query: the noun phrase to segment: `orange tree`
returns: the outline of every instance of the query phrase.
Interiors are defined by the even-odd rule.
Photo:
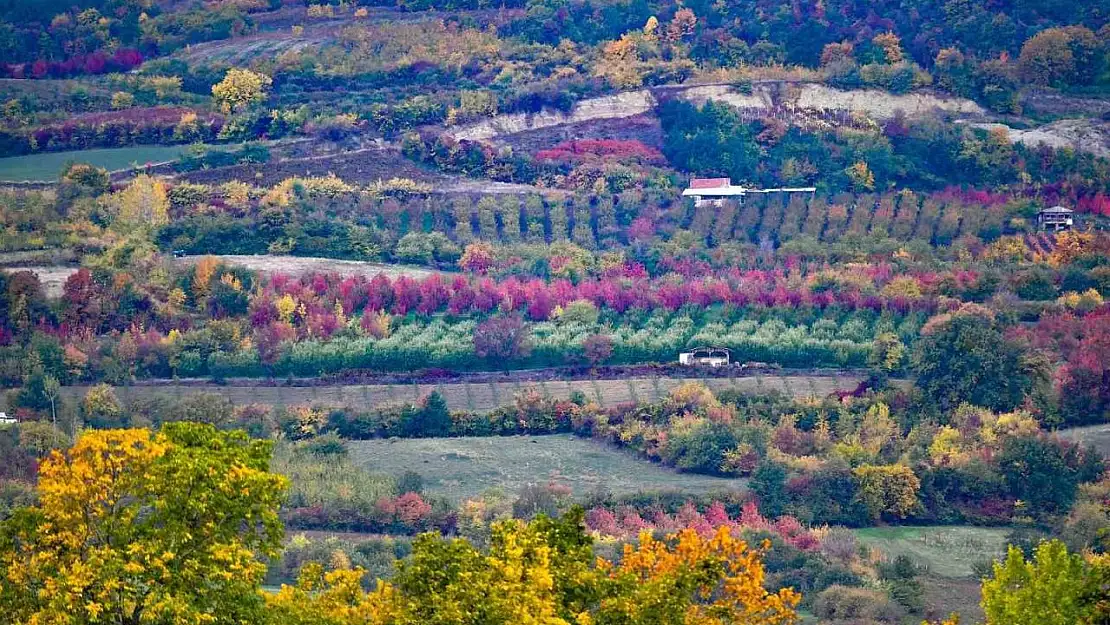
[[[249,440],[243,432],[223,433],[208,425],[172,422],[155,435],[148,430],[108,430],[88,432],[65,454],[56,452],[41,465],[38,505],[20,510],[0,526],[0,614],[12,625],[108,623],[122,625],[153,623],[172,625],[258,622],[263,604],[258,588],[266,568],[257,556],[276,556],[284,532],[277,512],[287,486],[285,478],[268,472],[271,443]]]
[[[790,588],[771,593],[765,589],[761,550],[752,548],[723,527],[714,537],[703,537],[688,529],[661,541],[644,532],[637,545],[627,545],[619,564],[593,557],[590,537],[585,533],[581,508],[556,521],[542,516],[527,524],[515,519],[494,525],[489,550],[481,550],[462,539],[447,539],[427,533],[416,540],[411,560],[401,563],[393,583],[379,582],[370,594],[360,589],[361,570],[338,570],[325,574],[319,566],[306,567],[296,587],[287,586],[270,599],[268,614],[271,625],[415,625],[419,623],[559,625],[724,625],[788,625],[798,621],[794,609],[800,597]]]

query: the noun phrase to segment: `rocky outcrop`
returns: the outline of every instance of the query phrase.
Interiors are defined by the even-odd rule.
[[[795,99],[785,104],[792,104],[798,108],[825,111],[836,110],[857,111],[877,120],[891,119],[899,111],[911,117],[923,115],[938,111],[965,116],[986,116],[986,111],[976,103],[968,99],[945,97],[929,93],[894,94],[877,90],[858,90],[848,91],[840,90],[820,84],[806,84],[797,86]]]
[[[831,112],[858,112],[877,120],[889,119],[900,111],[911,117],[939,111],[973,117],[985,116],[986,112],[976,103],[965,99],[944,97],[929,93],[893,94],[876,90],[843,91],[822,84],[767,82],[758,83],[743,92],[731,85],[718,84],[667,87],[654,90],[644,89],[579,101],[569,113],[547,110],[537,113],[500,115],[472,124],[448,128],[447,133],[461,140],[488,140],[534,130],[597,120],[629,118],[652,111],[660,98],[670,97],[683,99],[700,105],[711,100],[725,103],[743,110],[773,110]]]
[[[1011,141],[1031,146],[1046,145],[1055,148],[1070,148],[1077,151],[1090,153],[1098,156],[1110,158],[1110,123],[1091,119],[1065,119],[1032,129],[1017,129],[1001,123],[985,123],[975,124],[976,127],[988,129],[1003,129]]]
[[[545,110],[539,113],[499,115],[483,121],[468,125],[449,128],[447,132],[459,140],[480,140],[491,139],[499,136],[560,125],[577,123],[601,119],[625,118],[649,112],[655,107],[657,101],[649,90],[638,90],[602,97],[589,99],[578,102],[569,114],[556,111]]]

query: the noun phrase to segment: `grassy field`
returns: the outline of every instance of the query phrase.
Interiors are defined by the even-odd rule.
[[[879,550],[885,558],[893,558],[903,554],[909,556],[931,576],[946,578],[967,578],[974,575],[972,565],[976,562],[1004,555],[1008,528],[986,528],[966,526],[928,526],[922,527],[900,526],[858,529],[854,531],[863,544]]]
[[[44,181],[51,182],[57,180],[59,173],[66,163],[72,161],[80,161],[104,168],[110,171],[140,167],[148,163],[156,163],[177,160],[190,146],[179,145],[177,146],[146,146],[47,153],[5,158],[0,159],[0,182]]]
[[[1080,443],[1092,445],[1105,456],[1110,456],[1110,424],[1102,424],[1093,426],[1074,428],[1059,431],[1060,436],[1066,439]]]
[[[602,487],[616,494],[665,489],[695,493],[743,487],[743,480],[684,474],[638,459],[628,453],[569,435],[544,436],[473,437],[430,439],[399,439],[349,442],[352,459],[372,472],[395,474],[411,470],[423,476],[428,491],[457,500],[479,495],[490,488],[500,488],[511,494],[524,485],[552,481],[569,486],[579,497]]]
[[[531,388],[550,397],[566,399],[576,390],[603,406],[646,400],[657,401],[678,385],[698,378],[666,378],[660,377],[607,380],[568,380],[537,382],[493,382],[438,384],[380,384],[320,386],[310,387],[205,385],[169,385],[117,387],[115,392],[124,403],[137,396],[161,395],[173,398],[204,392],[222,394],[238,405],[257,403],[276,405],[313,405],[322,407],[360,409],[418,401],[433,391],[439,391],[451,410],[487,411],[512,403],[516,394]],[[733,378],[710,378],[700,380],[713,390],[735,389],[756,392],[775,390],[797,397],[824,397],[834,391],[854,388],[861,380],[855,376],[768,375]],[[88,386],[69,386],[62,389],[64,401],[79,402],[88,390]],[[0,395],[0,404],[6,403]]]
[[[972,568],[975,563],[1005,555],[1007,528],[988,528],[965,526],[928,526],[924,527],[879,527],[854,530],[863,544],[879,551],[885,561],[901,555],[909,556],[923,571],[921,578],[927,617],[938,620],[952,613],[961,614],[961,622],[977,623],[982,621],[983,613],[980,604],[980,582]]]

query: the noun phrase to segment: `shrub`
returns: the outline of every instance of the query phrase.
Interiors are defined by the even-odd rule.
[[[817,594],[813,606],[813,613],[820,618],[832,620],[871,620],[886,623],[898,623],[904,614],[896,605],[889,601],[883,593],[875,590],[834,585]]]

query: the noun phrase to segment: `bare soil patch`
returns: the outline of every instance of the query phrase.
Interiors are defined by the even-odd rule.
[[[60,297],[63,293],[63,288],[67,279],[80,268],[76,266],[32,266],[2,267],[0,271],[11,273],[22,271],[29,271],[37,276],[44,287],[44,291],[48,297]]]
[[[380,274],[393,278],[404,275],[420,279],[440,272],[423,268],[359,261],[341,260],[317,257],[304,257],[284,255],[210,255],[226,264],[264,273],[280,273],[292,275],[302,275],[312,273],[335,273],[345,276],[372,276]],[[183,265],[192,265],[205,256],[188,256],[173,261]]]
[[[213,393],[226,397],[236,405],[259,404],[289,406],[302,405],[357,410],[419,402],[434,390],[444,397],[449,409],[486,412],[512,403],[517,394],[531,390],[548,397],[567,399],[575,392],[582,392],[588,399],[606,407],[637,401],[657,401],[681,384],[698,380],[715,391],[736,390],[751,392],[777,391],[792,397],[824,397],[835,391],[847,388],[859,380],[848,377],[788,375],[778,376],[761,375],[749,377],[704,379],[682,377],[567,380],[460,382],[393,384],[341,384],[325,386],[289,386],[193,384],[174,383],[115,387],[121,401],[159,396],[172,400],[199,393]],[[62,394],[66,401],[81,401],[89,386],[69,386],[63,388]]]

